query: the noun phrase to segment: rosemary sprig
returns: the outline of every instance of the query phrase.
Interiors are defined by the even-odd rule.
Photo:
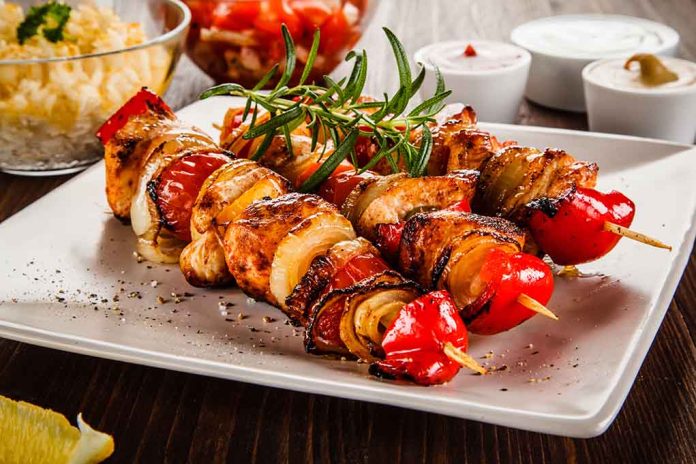
[[[244,139],[264,138],[252,159],[259,159],[275,136],[283,136],[290,151],[292,146],[291,132],[305,121],[312,136],[312,150],[318,145],[319,139],[332,140],[335,149],[325,156],[326,143],[321,148],[323,165],[300,187],[300,191],[311,191],[318,187],[344,159],[348,158],[356,164],[355,144],[359,137],[371,137],[378,147],[376,154],[365,166],[355,166],[359,172],[369,169],[384,159],[396,173],[403,168],[413,177],[422,176],[426,170],[433,143],[432,136],[427,125],[444,106],[444,101],[451,93],[445,86],[441,73],[437,70],[437,84],[435,94],[406,112],[412,99],[424,81],[425,71],[422,66],[414,80],[404,47],[395,35],[385,27],[384,31],[393,51],[399,77],[399,87],[392,95],[384,94],[382,100],[360,101],[367,77],[368,58],[365,51],[347,53],[345,60],[354,62],[349,75],[337,81],[325,75],[323,85],[305,82],[308,78],[319,48],[320,35],[317,31],[298,85],[288,86],[297,62],[294,44],[287,29],[283,24],[282,33],[286,49],[286,64],[275,88],[270,93],[259,91],[278,71],[278,65],[270,70],[253,89],[248,89],[233,83],[216,86],[203,93],[201,99],[217,95],[241,96],[247,99],[244,116],[251,114],[251,123]],[[257,124],[257,114],[260,108],[266,110],[270,117]],[[420,133],[421,137],[411,137],[415,133]],[[411,138],[419,140],[418,145]]]

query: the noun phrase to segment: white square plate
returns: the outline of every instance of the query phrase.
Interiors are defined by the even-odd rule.
[[[103,165],[96,165],[0,225],[0,336],[48,347],[136,363],[290,389],[389,404],[536,431],[580,437],[594,436],[604,432],[619,411],[666,311],[692,249],[696,228],[696,148],[658,141],[531,127],[486,125],[498,135],[530,145],[563,147],[580,158],[599,162],[601,169],[600,189],[621,189],[638,204],[634,229],[653,235],[675,246],[671,253],[623,240],[609,257],[581,268],[599,276],[579,279],[557,279],[557,289],[549,305],[561,317],[559,322],[537,317],[508,333],[472,339],[471,353],[499,370],[487,376],[461,374],[446,386],[425,388],[370,378],[365,365],[311,356],[303,352],[301,335],[284,323],[280,313],[265,304],[249,302],[237,289],[206,291],[189,287],[175,266],[150,266],[133,258],[134,238],[130,229],[112,218],[105,199]],[[197,103],[179,112],[179,116],[213,133],[226,108],[235,101],[221,97]],[[226,315],[219,310],[221,300],[231,304]],[[177,304],[171,292],[181,295],[180,300]],[[264,323],[264,315],[278,320]],[[158,304],[158,295],[169,301]]]

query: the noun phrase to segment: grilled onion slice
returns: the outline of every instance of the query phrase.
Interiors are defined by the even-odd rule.
[[[286,300],[308,270],[312,261],[316,257],[325,253],[332,245],[345,240],[351,240],[355,238],[355,233],[351,225],[343,216],[333,211],[328,211],[309,217],[289,231],[289,232],[278,244],[271,267],[270,281],[270,291],[274,298],[275,302],[282,310],[287,311]]]
[[[229,271],[226,263],[223,249],[218,235],[215,230],[211,228],[195,239],[186,246],[182,252],[179,259],[179,265],[182,272],[188,283],[194,286],[201,287],[211,287],[222,286],[231,284],[234,280]]]
[[[463,308],[475,301],[484,292],[487,283],[480,278],[480,271],[488,254],[492,249],[497,248],[509,253],[515,253],[520,251],[519,244],[504,238],[495,233],[482,233],[472,232],[455,240],[449,248],[444,252],[448,258],[435,287],[439,289],[447,289],[452,295],[458,308]]]
[[[380,177],[373,177],[366,179],[362,182],[349,194],[344,203],[341,210],[342,214],[350,220],[352,224],[357,225],[360,218],[373,201],[375,200],[390,187],[391,184],[408,176],[403,173]]]
[[[340,333],[341,339],[347,348],[352,354],[360,359],[371,361],[382,355],[381,348],[381,343],[384,332],[395,318],[401,308],[419,296],[419,292],[415,284],[395,275],[384,274],[378,277],[370,287],[356,291],[345,300],[345,307],[340,324]]]
[[[331,281],[337,271],[341,269],[356,256],[370,253],[379,257],[379,251],[364,238],[359,237],[352,240],[338,242],[329,248],[327,252],[314,258],[311,263],[309,268],[290,294],[286,299],[287,311],[292,314],[299,320],[306,320],[309,309],[324,291],[327,286]]]

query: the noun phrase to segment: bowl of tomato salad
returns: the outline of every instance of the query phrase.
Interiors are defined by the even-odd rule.
[[[335,69],[359,39],[376,5],[376,0],[184,0],[192,12],[192,20],[186,48],[189,56],[198,66],[218,83],[235,82],[247,87],[253,87],[277,62],[283,68],[285,52],[280,26],[285,23],[295,43],[298,65],[291,84],[298,79],[311,48],[314,33],[318,28],[322,38],[309,80],[318,80]],[[280,77],[280,71],[265,85],[272,88]]]

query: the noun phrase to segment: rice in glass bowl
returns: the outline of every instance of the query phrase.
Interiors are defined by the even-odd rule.
[[[28,37],[24,28],[19,34],[18,29],[30,12],[30,7],[47,4],[39,1],[0,1],[0,170],[11,173],[29,175],[48,175],[79,171],[102,157],[102,148],[94,133],[101,124],[132,95],[145,85],[160,94],[166,90],[181,54],[190,19],[189,9],[180,0],[154,0],[68,1],[63,4],[69,6],[69,15],[58,40],[50,31],[55,28],[60,15],[45,15],[45,24]]]

